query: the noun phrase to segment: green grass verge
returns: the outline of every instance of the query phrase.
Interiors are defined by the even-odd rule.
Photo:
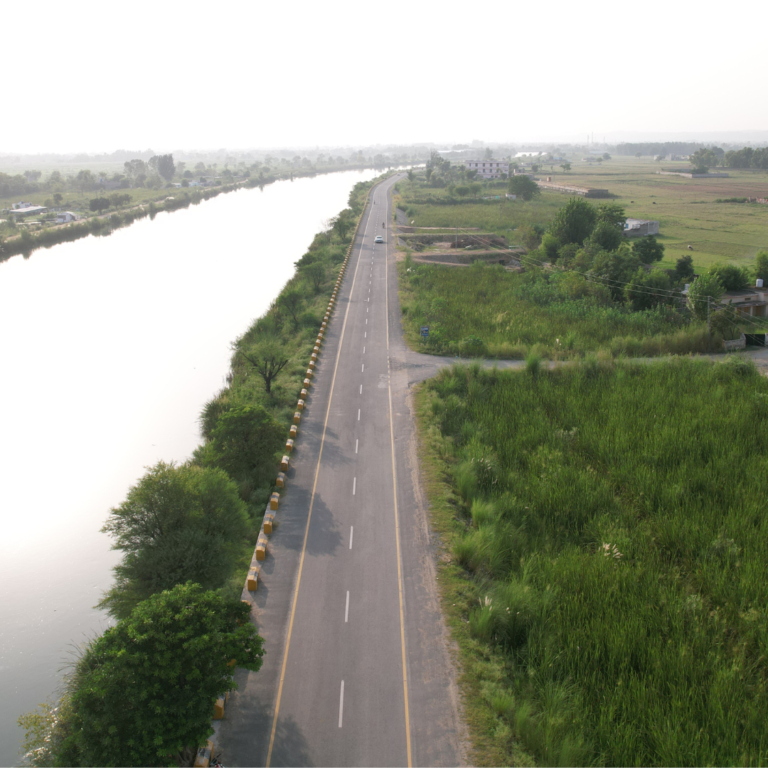
[[[542,764],[666,765],[763,764],[768,758],[768,729],[764,715],[768,702],[768,562],[764,555],[768,523],[762,506],[768,487],[768,382],[743,360],[717,364],[681,360],[668,364],[636,365],[587,363],[545,372],[532,361],[524,373],[489,371],[476,366],[447,370],[420,388],[417,399],[423,461],[433,523],[448,552],[440,568],[444,605],[463,662],[462,686],[479,763],[509,764],[521,760],[516,744]]]

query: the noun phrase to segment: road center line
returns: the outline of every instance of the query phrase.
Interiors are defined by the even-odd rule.
[[[364,372],[364,362],[362,365],[361,373]]]
[[[359,439],[356,439],[356,446],[355,451],[356,455],[358,453]]]
[[[356,493],[356,478],[357,477],[353,478],[353,488],[352,492],[354,496]]]
[[[314,502],[320,469],[323,450],[333,398],[336,378],[351,304],[348,303],[344,316],[331,385],[313,484],[298,571],[296,585],[294,590],[287,636],[282,664],[266,762],[266,768],[270,767],[279,716],[283,688],[286,672],[292,633],[306,552]],[[360,261],[359,255],[353,276],[350,294],[353,293]],[[367,233],[370,220],[369,216],[363,234],[363,240]],[[343,696],[343,681],[342,683],[342,698]]]
[[[350,551],[352,549],[353,539],[353,526],[351,526],[350,529],[350,538],[349,547]]]
[[[365,351],[366,347],[364,346],[363,350],[363,354],[365,354]]]
[[[344,693],[344,680],[341,681],[340,694],[339,716],[338,727],[342,728],[343,715]]]
[[[345,623],[348,623],[349,603],[350,599],[350,594],[348,590],[346,593],[346,597],[345,618]]]
[[[360,416],[361,412],[359,408],[358,410],[358,420],[357,418],[358,422],[360,420]]]
[[[362,394],[362,384],[360,384],[360,389],[359,394]]]

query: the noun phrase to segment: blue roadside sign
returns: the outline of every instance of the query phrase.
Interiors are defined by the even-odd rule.
[[[429,326],[421,326],[421,331],[420,329],[421,337],[426,338],[429,336]]]

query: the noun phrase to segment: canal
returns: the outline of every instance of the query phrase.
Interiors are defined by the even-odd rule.
[[[111,582],[111,569],[119,558],[100,529],[111,507],[118,505],[146,468],[159,460],[183,462],[200,441],[197,419],[202,407],[223,385],[229,365],[230,343],[269,307],[322,224],[345,207],[353,184],[375,177],[376,171],[355,171],[275,183],[262,189],[240,190],[173,213],[162,213],[104,237],[66,243],[0,264],[0,468],[0,507],[3,530],[0,561],[3,615],[0,629],[0,765],[18,765],[22,734],[17,717],[53,697],[79,645],[109,626],[108,616],[94,607]]]

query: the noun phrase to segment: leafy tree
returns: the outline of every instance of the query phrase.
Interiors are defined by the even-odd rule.
[[[252,365],[255,370],[264,381],[266,392],[270,393],[273,382],[288,363],[290,359],[284,352],[283,345],[279,338],[265,337],[256,344],[248,349],[248,353],[238,348],[238,353],[248,362]]]
[[[249,619],[250,607],[240,601],[226,599],[191,582],[153,596],[139,604],[131,614],[92,643],[78,663],[71,693],[72,716],[71,731],[57,760],[58,765],[159,766],[186,764],[190,751],[205,743],[212,730],[210,723],[215,699],[236,687],[229,664],[234,659],[237,665],[255,672],[261,668],[264,642]]]
[[[549,228],[549,232],[557,238],[562,244],[574,243],[581,244],[588,238],[595,226],[597,219],[597,210],[583,198],[571,198],[566,205],[557,212]]]
[[[62,203],[63,199],[63,195],[61,193],[57,192],[53,194],[54,205],[58,206]]]
[[[592,232],[589,238],[589,242],[593,243],[600,248],[608,252],[615,251],[621,244],[623,240],[623,235],[613,224],[607,221],[599,221]]]
[[[349,212],[345,210],[332,220],[333,224],[333,228],[339,236],[341,240],[345,239],[347,234],[352,227],[353,223],[349,216]]]
[[[231,573],[232,555],[237,552],[250,527],[246,508],[238,495],[237,486],[219,469],[159,462],[129,491],[126,499],[120,506],[113,508],[102,530],[114,539],[113,548],[124,552],[123,560],[114,568],[115,583],[98,605],[117,618],[127,617],[138,603],[152,595],[188,581],[199,583],[206,588],[220,588]]]
[[[90,170],[83,169],[79,171],[75,178],[76,187],[82,192],[91,189],[95,183],[94,177]]]
[[[147,168],[147,164],[142,160],[137,158],[124,162],[124,168],[125,174],[129,177],[135,180],[141,176],[146,177],[148,169]]]
[[[690,255],[686,255],[676,260],[675,272],[677,279],[684,280],[687,278],[691,278],[695,275],[692,258]]]
[[[91,211],[98,212],[100,213],[101,211],[106,210],[112,205],[109,199],[104,197],[98,197],[90,200],[89,207]]]
[[[665,247],[663,244],[658,242],[654,236],[650,235],[633,240],[632,249],[642,263],[648,264],[660,261],[663,259]]]
[[[734,291],[741,290],[749,286],[751,282],[749,270],[745,267],[740,267],[730,264],[716,264],[709,268],[709,273],[717,277],[722,285],[725,291]]]
[[[634,312],[653,308],[661,304],[669,303],[671,294],[667,292],[671,289],[670,277],[662,270],[656,269],[649,273],[641,266],[635,273],[629,284],[624,287],[624,297]]]
[[[533,179],[526,175],[514,175],[509,180],[508,185],[509,193],[520,196],[524,201],[529,201],[541,194],[540,188]]]
[[[546,234],[542,237],[541,246],[548,260],[553,263],[556,262],[560,245],[559,241],[552,234]]]
[[[563,169],[564,172],[570,172],[571,170],[571,164],[568,162],[563,162],[559,167]]]
[[[298,325],[298,314],[304,302],[303,294],[297,289],[285,290],[278,298],[277,304],[280,309],[288,313],[292,318],[295,324]]]
[[[23,172],[23,174],[29,182],[35,182],[39,180],[42,176],[42,172],[38,170],[28,170]]]
[[[283,441],[285,430],[264,408],[258,405],[240,405],[225,410],[219,416],[211,433],[209,441],[200,455],[203,463],[221,468],[231,477],[239,481],[249,479],[260,480],[265,470],[269,471],[271,477],[274,469],[275,455]]]
[[[602,159],[607,161],[611,159],[611,155],[607,152],[602,155]]]
[[[415,175],[414,171],[412,168],[407,171],[407,177],[410,182],[414,181]]]
[[[626,213],[624,207],[620,205],[612,203],[606,203],[597,206],[597,223],[607,222],[613,226],[621,233],[623,232],[626,220]]]
[[[764,280],[764,281],[768,281],[768,251],[762,250],[756,254],[754,267],[755,271],[755,276]]]
[[[326,270],[322,262],[316,261],[307,265],[301,269],[301,274],[311,282],[315,293],[318,293],[322,287],[326,279]]]
[[[624,288],[626,284],[631,282],[632,278],[637,272],[640,264],[637,258],[625,244],[614,252],[597,251],[592,260],[592,265],[588,275],[589,279],[595,279],[606,284],[610,291],[614,301],[621,301],[624,296]]]
[[[710,309],[714,309],[725,291],[725,289],[718,276],[710,270],[709,272],[699,276],[691,285],[688,294],[688,300],[691,308],[696,317],[700,320],[706,320]]]
[[[148,163],[149,167],[153,170],[167,182],[170,182],[175,173],[175,166],[172,154],[167,154],[165,155],[158,155],[151,157]]]

